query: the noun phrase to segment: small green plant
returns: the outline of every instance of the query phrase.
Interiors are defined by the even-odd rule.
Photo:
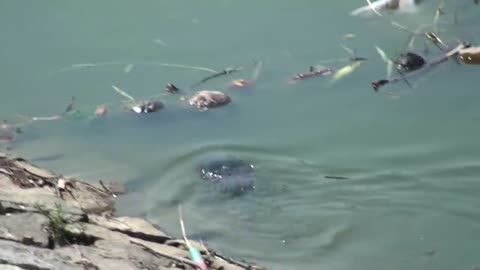
[[[38,205],[37,208],[44,215],[49,219],[49,232],[53,241],[52,245],[62,245],[69,244],[69,239],[71,239],[71,233],[66,229],[68,221],[65,217],[65,212],[60,204],[56,203],[54,210],[48,210],[43,207]]]

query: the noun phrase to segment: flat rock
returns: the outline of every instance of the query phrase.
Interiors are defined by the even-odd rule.
[[[102,216],[94,215],[89,215],[89,222],[109,229],[115,231],[121,232],[130,236],[141,239],[155,242],[162,243],[171,238],[170,236],[156,228],[152,224],[145,220],[140,218],[128,217],[117,217],[107,218]]]
[[[0,201],[20,205],[27,207],[34,207],[39,205],[49,210],[54,209],[56,204],[61,205],[65,212],[72,214],[81,215],[85,213],[99,213],[112,212],[114,209],[114,198],[103,192],[99,189],[88,184],[77,181],[74,181],[76,188],[72,190],[73,197],[65,191],[64,199],[59,198],[51,188],[39,188],[39,187],[23,189],[13,184],[9,178],[0,174]]]
[[[0,203],[1,201],[5,208],[7,203],[12,207],[18,207],[17,209],[21,211],[27,208],[30,209],[35,208],[38,204],[48,210],[52,210],[55,209],[55,204],[61,205],[65,212],[78,215],[84,214],[79,203],[73,200],[63,200],[56,196],[51,190],[44,188],[35,188],[23,189],[16,186],[6,177],[0,175]]]
[[[85,235],[91,238],[107,240],[107,241],[121,243],[129,243],[130,239],[128,235],[123,234],[119,232],[115,232],[101,226],[85,223],[76,223],[74,224],[70,224],[66,226],[67,231],[73,234],[78,235]]]
[[[66,194],[66,199],[70,202],[74,203],[87,214],[94,214],[109,213],[114,211],[114,207],[115,201],[112,195],[106,193],[99,188],[96,187],[89,184],[78,181],[73,181],[75,188],[72,190],[74,198]]]
[[[16,266],[8,265],[0,265],[0,270],[26,270],[24,269]]]
[[[213,263],[211,267],[211,268],[215,269],[232,270],[245,270],[245,268],[229,263],[221,259],[217,258],[216,258]]]
[[[31,246],[26,246],[16,242],[0,240],[0,263],[12,266],[16,266],[22,269],[57,270],[84,270],[83,266],[75,264],[67,257],[61,256],[52,250],[43,248],[39,248]]]
[[[141,247],[134,245],[100,240],[96,242],[94,246],[70,246],[58,249],[58,253],[65,257],[67,257],[78,264],[88,265],[92,268],[89,269],[108,270],[129,270],[152,269],[157,269],[161,270],[168,269],[177,269],[170,259],[163,258],[160,256],[155,256]],[[194,268],[185,268],[189,270]]]
[[[116,181],[111,181],[107,183],[106,182],[105,187],[109,189],[109,191],[113,192],[114,194],[119,195],[127,193],[128,191],[124,185]]]
[[[146,241],[132,238],[130,242],[133,244],[146,248],[157,254],[159,256],[169,256],[182,259],[187,259],[188,257],[188,251],[170,246]]]
[[[189,99],[189,104],[198,108],[211,108],[218,107],[224,105],[225,105],[231,102],[231,98],[225,94],[219,91],[207,90],[201,90]]]
[[[42,205],[49,209],[57,203],[61,204],[66,211],[78,214],[83,213],[98,213],[113,212],[114,208],[114,199],[112,195],[107,193],[101,189],[89,184],[71,179],[65,179],[74,185],[70,192],[64,192],[64,198],[63,200],[57,196],[55,188],[47,186],[41,187],[21,188],[14,184],[4,173],[0,173],[0,201],[4,201],[31,206],[38,205]],[[60,177],[51,172],[37,167],[22,159],[8,160],[3,159],[4,170],[16,171],[16,177],[21,177],[23,181],[30,179],[35,179],[35,181],[47,180],[51,183],[55,183]],[[19,173],[20,171],[25,173]]]
[[[43,215],[34,213],[17,213],[19,214],[6,215],[0,216],[0,238],[35,246],[44,247],[48,247],[48,235],[45,229],[48,225],[49,221],[48,218]]]
[[[17,167],[22,168],[26,171],[32,174],[42,178],[54,178],[57,176],[54,174],[44,169],[42,169],[23,160],[19,159],[17,159],[14,163]]]
[[[166,240],[165,244],[171,246],[175,247],[180,248],[180,247],[186,250],[188,249],[184,240],[182,239],[172,239],[167,241]],[[202,253],[206,253],[204,251],[205,249],[200,242],[193,240],[189,239],[188,242],[189,240],[190,245],[198,250]]]

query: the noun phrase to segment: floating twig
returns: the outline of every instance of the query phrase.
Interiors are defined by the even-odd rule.
[[[172,63],[156,62],[123,62],[120,61],[116,62],[108,62],[86,63],[82,63],[74,64],[68,67],[64,68],[50,74],[52,75],[56,73],[60,73],[78,70],[89,68],[105,66],[124,66],[124,72],[129,69],[125,68],[129,66],[138,66],[143,65],[150,66],[169,67],[176,68],[193,70],[204,71],[212,73],[216,73],[219,72],[206,67],[198,66]]]
[[[450,58],[455,56],[459,54],[464,49],[469,47],[470,45],[466,43],[461,43],[461,44],[451,50],[443,56],[431,62],[426,64],[423,68],[417,70],[409,73],[404,76],[388,79],[383,79],[375,81],[371,83],[375,91],[378,91],[378,89],[385,85],[395,83],[401,80],[405,80],[406,76],[411,76],[427,71],[436,66],[449,60]]]
[[[222,71],[209,76],[202,79],[198,82],[192,85],[190,88],[194,88],[205,82],[210,80],[224,75],[228,75],[241,70],[244,69],[241,67],[229,67]]]
[[[110,192],[113,197],[116,198],[117,196],[112,190],[105,185],[104,184],[102,180],[99,180],[100,185],[107,191]]]
[[[330,176],[324,176],[324,178],[328,179],[343,180],[347,180],[351,179],[349,177],[339,176],[334,176],[328,175]]]
[[[114,85],[112,85],[112,87],[116,92],[130,100],[135,102],[137,100],[134,98],[126,92],[123,90]]]

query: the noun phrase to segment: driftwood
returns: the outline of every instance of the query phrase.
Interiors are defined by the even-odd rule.
[[[0,172],[8,177],[13,183],[21,188],[26,188],[43,187],[47,186],[52,188],[56,188],[58,178],[53,175],[39,175],[31,172],[34,170],[28,170],[28,167],[23,166],[23,160],[21,159],[12,160],[1,156],[0,161]],[[37,169],[32,167],[31,169]]]

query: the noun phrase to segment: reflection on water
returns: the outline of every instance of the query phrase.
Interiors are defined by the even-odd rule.
[[[479,94],[475,80],[479,70],[451,62],[421,78],[412,78],[413,89],[400,82],[388,89],[398,98],[374,93],[369,83],[386,75],[386,66],[373,47],[377,45],[392,55],[399,51],[409,36],[380,18],[362,19],[348,16],[348,12],[366,3],[359,1],[237,1],[218,0],[186,4],[180,1],[146,1],[141,3],[119,0],[98,3],[54,1],[50,3],[13,1],[1,3],[0,29],[3,35],[0,57],[1,117],[14,120],[16,115],[54,115],[60,112],[74,95],[79,117],[56,121],[45,121],[26,126],[11,151],[59,173],[91,180],[116,180],[124,182],[130,192],[118,200],[119,213],[147,217],[172,234],[180,235],[177,213],[177,205],[182,203],[189,235],[228,255],[253,260],[276,269],[470,269],[478,263],[479,242],[473,237],[480,233],[477,192],[479,188],[478,105]],[[205,162],[227,158],[241,159],[255,167],[255,189],[238,196],[231,196],[201,177],[198,168]],[[354,38],[341,41],[369,60],[332,86],[324,76],[288,85],[291,76],[327,59],[349,57],[338,44],[347,33],[355,34]],[[457,38],[471,38],[480,42],[477,7],[467,0],[458,3],[458,24],[451,25],[451,8],[446,8],[440,24],[442,39],[455,43]],[[167,95],[163,89],[167,83],[176,84],[188,96],[201,89],[222,90],[233,98],[229,106],[201,112],[191,107],[177,95]],[[165,109],[155,114],[141,115],[129,113],[122,107],[122,97],[111,88],[114,84],[137,98],[156,96],[165,104]],[[392,18],[411,29],[431,21],[436,2],[431,0],[412,14],[396,14]],[[252,60],[263,61],[262,71],[251,88],[227,88],[232,80],[251,77],[254,67]],[[187,87],[208,75],[231,66],[244,66],[243,71],[214,79],[193,90]],[[110,110],[105,118],[93,119],[93,113],[98,104],[106,104]],[[442,53],[432,48],[426,58],[435,59]],[[424,46],[419,40],[415,49],[420,53]],[[334,61],[335,68],[349,64]],[[200,69],[183,68],[184,65],[206,68]]]

